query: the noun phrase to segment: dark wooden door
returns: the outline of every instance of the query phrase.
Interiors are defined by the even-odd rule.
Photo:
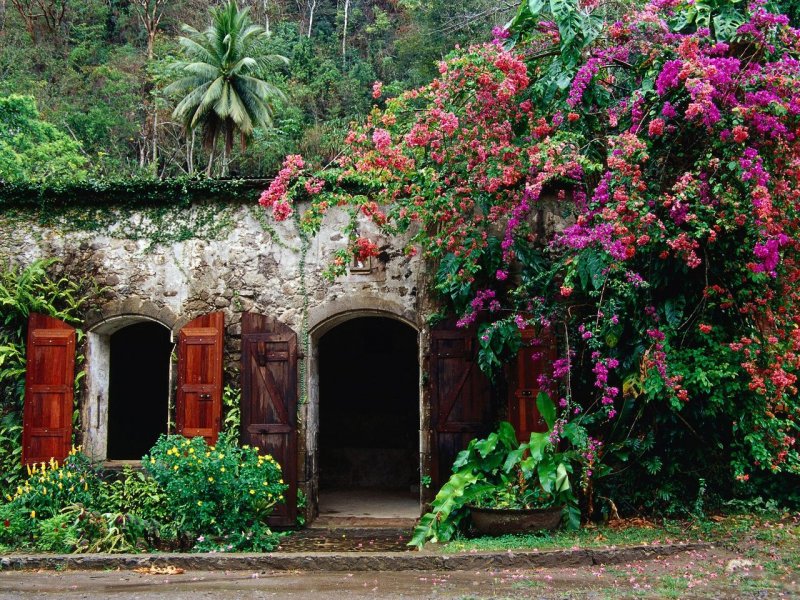
[[[433,492],[437,491],[450,475],[452,464],[458,452],[465,448],[471,439],[489,434],[494,420],[489,379],[480,371],[477,360],[477,342],[475,328],[457,328],[452,321],[445,321],[431,330],[430,375],[432,442],[431,476]]]
[[[52,458],[60,462],[70,453],[71,445],[74,386],[75,348],[75,329],[59,319],[31,312],[28,320],[26,380],[23,415],[23,437],[22,460],[23,464],[46,462]]]
[[[284,481],[289,487],[284,495],[285,503],[277,507],[269,521],[272,526],[294,526],[297,514],[297,357],[297,336],[290,327],[268,316],[244,312],[242,319],[242,442],[254,446],[271,455],[281,465]]]
[[[201,436],[210,444],[215,444],[220,430],[222,417],[223,347],[224,315],[220,311],[200,316],[190,322],[180,330],[178,349],[178,389],[176,407],[176,432],[188,438]]]
[[[517,437],[520,442],[529,442],[531,433],[547,431],[547,426],[540,414],[535,401],[541,389],[539,381],[541,375],[552,376],[552,366],[556,353],[555,343],[550,336],[540,336],[535,329],[529,328],[522,331],[522,345],[517,353],[516,360],[511,363],[509,371],[509,420],[517,432]]]

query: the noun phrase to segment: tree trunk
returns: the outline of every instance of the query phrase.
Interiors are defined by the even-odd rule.
[[[343,71],[346,67],[346,52],[347,32],[350,0],[345,0],[344,5],[344,21],[343,25],[342,48],[342,63]]]
[[[210,178],[211,176],[213,162],[214,158],[216,143],[216,136],[212,142],[209,159],[208,165],[206,171],[206,176]]]
[[[263,0],[262,5],[263,5],[265,24],[265,30],[268,36],[271,34],[270,29],[270,22],[268,9],[269,1],[267,0]]]
[[[157,170],[158,158],[158,147],[157,142],[158,138],[157,133],[158,119],[158,115],[157,108],[155,102],[153,102],[152,131],[152,151],[151,162],[155,165]]]
[[[186,151],[187,171],[190,176],[194,174],[194,152],[195,136],[195,132],[196,131],[192,130],[191,135],[187,136],[187,140],[186,144],[187,146]]]
[[[228,176],[228,168],[229,152],[227,143],[223,145],[221,175],[223,178]]]
[[[309,14],[309,19],[307,36],[310,40],[313,24],[314,13],[316,6],[317,0],[311,0],[308,2]]]

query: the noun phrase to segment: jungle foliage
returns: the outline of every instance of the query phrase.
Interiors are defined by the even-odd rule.
[[[7,141],[0,142],[0,182],[74,179],[166,178],[192,174],[208,165],[210,148],[201,147],[201,135],[193,136],[172,113],[179,99],[164,91],[176,79],[175,64],[185,59],[178,42],[184,24],[202,32],[212,21],[213,0],[44,0],[40,2],[0,2],[0,100],[0,128],[7,127],[3,107],[10,103],[32,126],[11,135],[13,154]],[[287,57],[288,63],[259,64],[253,73],[286,96],[274,102],[273,127],[255,127],[248,148],[231,148],[230,161],[215,160],[212,175],[220,175],[226,165],[234,177],[261,177],[273,175],[285,154],[300,151],[311,159],[327,163],[339,152],[341,135],[351,120],[360,120],[371,108],[373,81],[380,80],[395,92],[427,82],[436,75],[436,62],[455,45],[488,38],[492,25],[506,22],[516,7],[486,0],[377,2],[317,0],[239,0],[238,4],[268,34],[257,42],[262,53]],[[37,165],[31,173],[22,168],[22,164]],[[48,10],[33,10],[40,4]],[[25,152],[32,160],[20,159]]]

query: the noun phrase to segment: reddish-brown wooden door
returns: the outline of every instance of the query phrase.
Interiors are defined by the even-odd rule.
[[[297,336],[291,328],[273,318],[258,314],[244,313],[242,319],[242,403],[241,434],[242,442],[257,447],[263,452],[271,454],[281,467],[284,481],[289,487],[284,495],[285,503],[277,506],[269,521],[272,526],[295,526],[297,511],[297,438],[296,417],[297,395]]]
[[[179,333],[178,356],[178,389],[176,407],[176,425],[177,433],[189,438],[201,436],[210,444],[215,444],[220,430],[222,417],[223,345],[224,318],[223,313],[217,312],[197,317],[182,328]]]
[[[457,453],[466,447],[470,440],[487,434],[491,429],[494,418],[491,399],[491,390],[489,380],[480,370],[477,360],[477,340],[474,328],[457,328],[452,321],[445,321],[431,330],[430,374],[432,442],[431,473],[432,487],[434,494],[448,478]]]
[[[540,375],[552,375],[552,366],[555,356],[555,345],[551,337],[540,337],[532,327],[522,331],[522,345],[519,350],[515,361],[511,363],[509,371],[509,420],[517,432],[517,437],[520,442],[528,442],[532,432],[542,432],[547,430],[547,426],[536,405],[536,400],[541,388],[539,381]]]
[[[28,320],[26,381],[23,414],[23,437],[22,460],[23,464],[46,462],[53,458],[60,462],[67,456],[71,448],[76,330],[63,321],[46,315],[31,313]]]

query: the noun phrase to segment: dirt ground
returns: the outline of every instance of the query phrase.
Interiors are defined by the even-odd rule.
[[[180,574],[156,574],[125,571],[0,572],[0,599],[54,598],[75,599],[137,599],[168,598],[178,600],[198,600],[204,598],[301,598],[310,600],[383,598],[394,599],[451,598],[466,600],[514,598],[536,599],[705,598],[739,599],[760,598],[800,598],[800,573],[797,568],[781,572],[773,571],[766,559],[761,562],[729,550],[714,548],[703,551],[691,551],[665,559],[583,568],[523,570],[428,572],[417,571],[332,573],[328,572],[188,572]]]

